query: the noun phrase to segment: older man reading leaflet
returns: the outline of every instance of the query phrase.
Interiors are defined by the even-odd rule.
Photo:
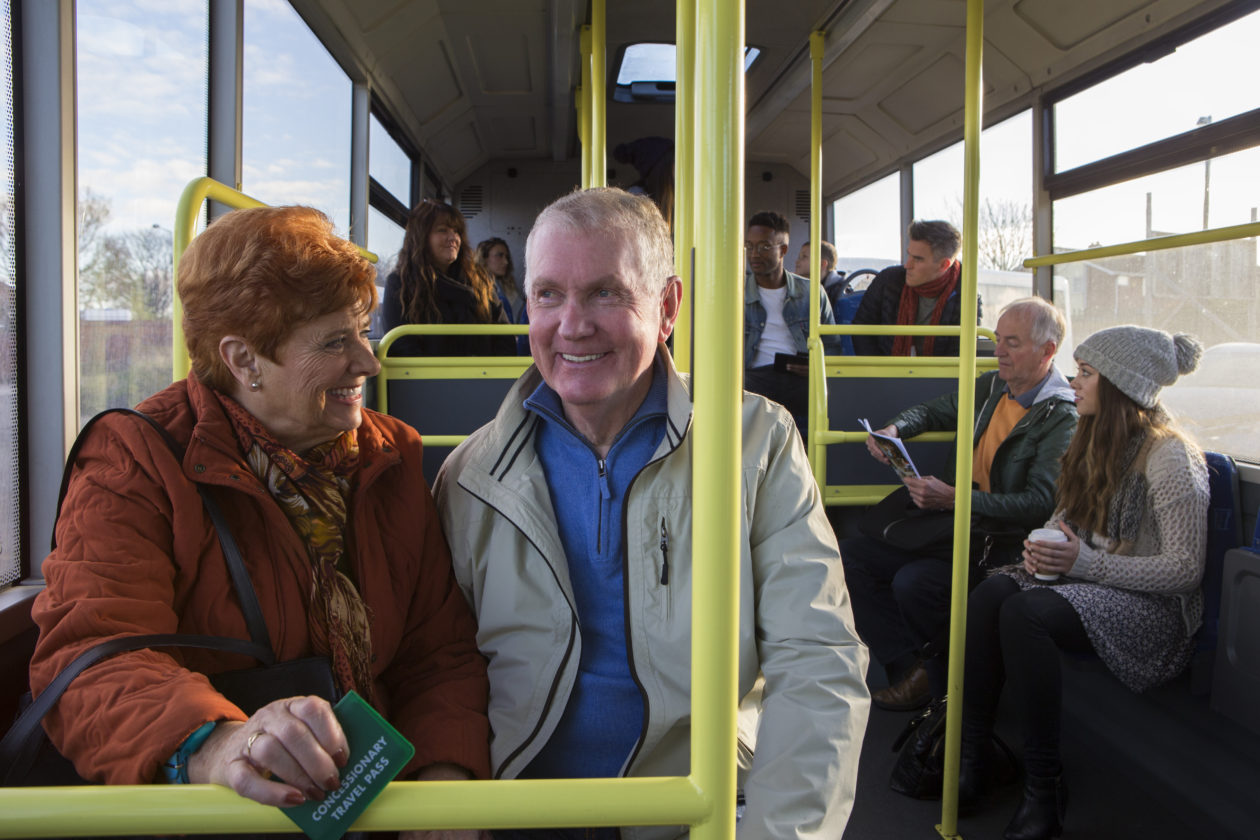
[[[652,202],[613,188],[568,194],[541,212],[527,241],[527,299],[534,366],[516,383],[494,419],[452,453],[437,481],[437,497],[460,585],[479,617],[479,646],[488,660],[491,685],[492,771],[498,779],[684,775],[689,772],[692,438],[690,381],[676,371],[666,345],[678,314],[683,285],[673,273],[669,230]],[[743,517],[738,569],[740,582],[739,698],[759,717],[741,748],[741,788],[747,804],[737,829],[739,838],[838,838],[852,808],[857,763],[867,716],[866,651],[856,635],[836,544],[792,420],[783,407],[751,394],[743,395]],[[496,833],[498,837],[618,837],[618,828]],[[623,839],[685,837],[685,826],[620,828]],[[748,698],[761,674],[765,689]]]

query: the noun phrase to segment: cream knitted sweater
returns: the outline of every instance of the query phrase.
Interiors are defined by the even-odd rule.
[[[1152,444],[1145,470],[1148,486],[1138,537],[1125,553],[1117,553],[1117,542],[1100,535],[1092,535],[1092,546],[1081,540],[1077,558],[1068,576],[1126,589],[1177,596],[1181,603],[1188,635],[1198,629],[1202,616],[1202,603],[1198,590],[1205,563],[1209,491],[1207,467],[1201,452],[1178,437],[1172,436]],[[1062,517],[1060,510],[1046,526],[1055,528]]]

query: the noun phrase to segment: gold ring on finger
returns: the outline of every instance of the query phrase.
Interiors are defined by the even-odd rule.
[[[245,747],[245,757],[252,762],[251,750],[254,743],[264,732],[261,729],[252,733],[248,738]]]

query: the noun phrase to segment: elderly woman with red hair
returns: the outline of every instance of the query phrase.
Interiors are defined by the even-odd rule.
[[[325,655],[341,691],[353,689],[374,704],[417,748],[401,778],[483,778],[489,770],[485,663],[475,647],[475,622],[457,588],[429,489],[422,478],[420,437],[408,425],[362,407],[364,381],[380,369],[365,336],[376,298],[373,269],[319,212],[302,206],[237,210],[214,222],[190,245],[179,266],[178,285],[193,373],[138,405],[185,450],[180,459],[142,419],[117,413],[102,418],[87,435],[75,463],[56,532],[57,547],[42,566],[48,584],[33,608],[41,632],[31,667],[31,685],[38,694],[77,654],[110,637],[154,633],[248,637],[214,528],[196,486],[210,488],[240,548],[280,661]],[[215,690],[206,676],[250,666],[248,659],[218,652],[165,648],[118,654],[85,670],[44,720],[53,743],[87,779],[123,785],[160,780],[219,783],[266,805],[289,806],[323,798],[336,784],[348,745],[327,701],[317,697],[286,698],[247,714]]]

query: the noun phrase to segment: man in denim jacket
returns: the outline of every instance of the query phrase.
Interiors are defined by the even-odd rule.
[[[804,435],[808,396],[807,367],[804,363],[776,371],[774,362],[777,354],[795,355],[806,352],[809,333],[809,280],[784,269],[790,227],[788,221],[778,213],[763,210],[750,219],[745,238],[745,248],[749,271],[745,276],[745,306],[744,339],[745,389],[783,404],[793,416]],[[820,324],[835,324],[832,309],[826,295],[820,292]],[[840,336],[823,336],[824,352],[837,354],[841,351]]]

